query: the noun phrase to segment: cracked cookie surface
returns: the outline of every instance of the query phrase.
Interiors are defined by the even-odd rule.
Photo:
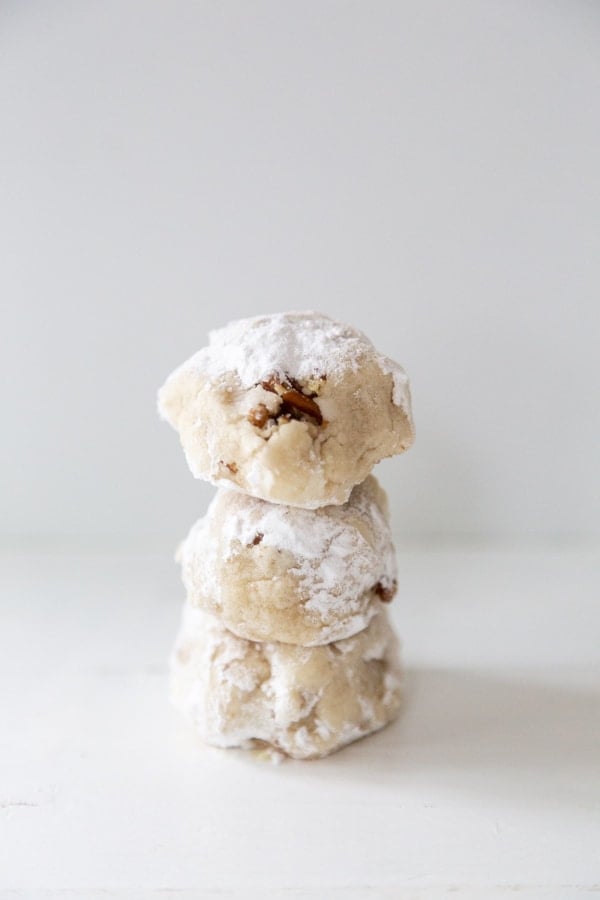
[[[273,502],[308,508],[345,503],[354,485],[362,482],[380,459],[406,451],[414,439],[408,380],[401,366],[379,353],[361,332],[314,312],[280,314],[236,321],[210,335],[210,343],[170,375],[159,393],[159,413],[178,431],[192,474],[216,484],[226,481],[248,494]]]
[[[346,638],[365,628],[382,604],[393,599],[397,582],[396,559],[389,524],[386,494],[373,476],[354,488],[346,504],[312,510],[276,505],[221,487],[203,518],[196,523],[177,551],[190,603],[214,614],[236,635],[252,640],[271,640],[311,646]]]
[[[357,739],[381,728],[395,717],[401,702],[398,644],[384,610],[379,611],[366,629],[353,637],[323,646],[309,648],[277,643],[255,643],[235,636],[221,625],[215,617],[187,605],[171,661],[171,694],[173,702],[191,721],[206,742],[221,747],[268,747],[287,756],[302,759],[322,757]]]

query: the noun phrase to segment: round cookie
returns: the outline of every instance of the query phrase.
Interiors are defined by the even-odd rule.
[[[414,438],[408,380],[401,366],[379,353],[361,332],[314,312],[280,314],[236,321],[210,335],[210,343],[170,375],[159,393],[159,413],[178,431],[192,474],[215,483],[229,482],[248,494],[273,502],[311,508],[346,502],[353,486],[364,480],[378,460],[407,450]]]
[[[361,737],[381,728],[394,718],[400,706],[400,675],[397,641],[384,611],[380,611],[365,630],[351,638],[324,646],[309,648],[277,643],[254,643],[235,636],[221,625],[215,617],[189,606],[185,607],[183,624],[172,655],[171,670],[171,694],[174,704],[187,715],[207,743],[221,747],[268,747],[294,758],[305,759],[322,757]]]
[[[354,488],[347,503],[313,510],[273,504],[225,488],[218,491],[204,518],[194,525],[177,553],[190,603],[218,616],[223,625],[240,637],[258,641],[275,641],[312,646],[346,638],[364,629],[383,603],[391,601],[396,589],[396,559],[389,526],[386,494],[372,475]]]

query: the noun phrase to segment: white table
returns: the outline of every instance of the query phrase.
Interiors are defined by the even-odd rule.
[[[176,629],[182,592],[168,547],[142,552],[37,547],[7,550],[2,557],[0,640],[0,898],[187,900],[194,898],[351,898],[581,898],[600,890],[600,634],[598,553],[592,548],[549,549],[405,548],[400,556],[402,586],[392,610],[403,639],[408,676],[406,712],[394,726],[323,761],[275,766],[243,753],[205,749],[167,703],[166,660]]]

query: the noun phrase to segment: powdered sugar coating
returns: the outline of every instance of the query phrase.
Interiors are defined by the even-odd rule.
[[[348,370],[356,371],[365,358],[376,359],[384,373],[392,374],[394,381],[393,402],[407,411],[410,407],[407,376],[399,364],[377,352],[369,339],[360,331],[317,312],[309,311],[284,313],[237,320],[209,333],[209,345],[197,352],[175,372],[195,371],[215,381],[232,373],[236,374],[242,388],[250,388],[273,375],[280,378],[291,377],[300,380],[339,375]]]
[[[220,616],[226,626],[240,636],[254,640],[272,639],[311,646],[345,638],[365,628],[380,606],[382,597],[390,600],[396,588],[396,558],[390,532],[386,496],[374,477],[370,475],[364,483],[354,488],[345,505],[323,507],[316,511],[268,503],[231,490],[221,489],[214,498],[205,517],[195,524],[179,550],[183,577],[191,602]]]
[[[182,626],[172,655],[171,668],[171,693],[173,702],[193,723],[205,741],[216,746],[250,748],[264,745],[295,758],[313,758],[326,755],[353,741],[382,727],[395,717],[400,705],[400,673],[397,642],[384,611],[379,612],[366,629],[354,637],[325,646],[306,648],[272,642],[256,643],[239,638],[228,631],[212,616],[186,606]]]

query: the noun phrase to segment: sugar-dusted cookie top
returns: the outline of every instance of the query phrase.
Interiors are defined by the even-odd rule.
[[[178,371],[194,371],[216,381],[235,374],[242,388],[251,388],[270,379],[284,384],[289,378],[305,383],[329,377],[340,377],[348,371],[357,371],[367,359],[376,361],[385,374],[391,374],[393,379],[393,401],[410,413],[410,399],[408,391],[408,378],[400,365],[377,352],[368,338],[355,328],[345,325],[317,312],[290,312],[237,320],[209,333],[209,344],[188,359]]]
[[[210,334],[209,345],[192,356],[169,377],[159,394],[159,411],[178,431],[193,475],[218,483],[226,480],[246,492],[266,500],[311,508],[345,502],[354,484],[362,482],[377,460],[407,450],[414,438],[408,380],[401,366],[379,353],[362,333],[316,312],[298,312],[240,320]]]

